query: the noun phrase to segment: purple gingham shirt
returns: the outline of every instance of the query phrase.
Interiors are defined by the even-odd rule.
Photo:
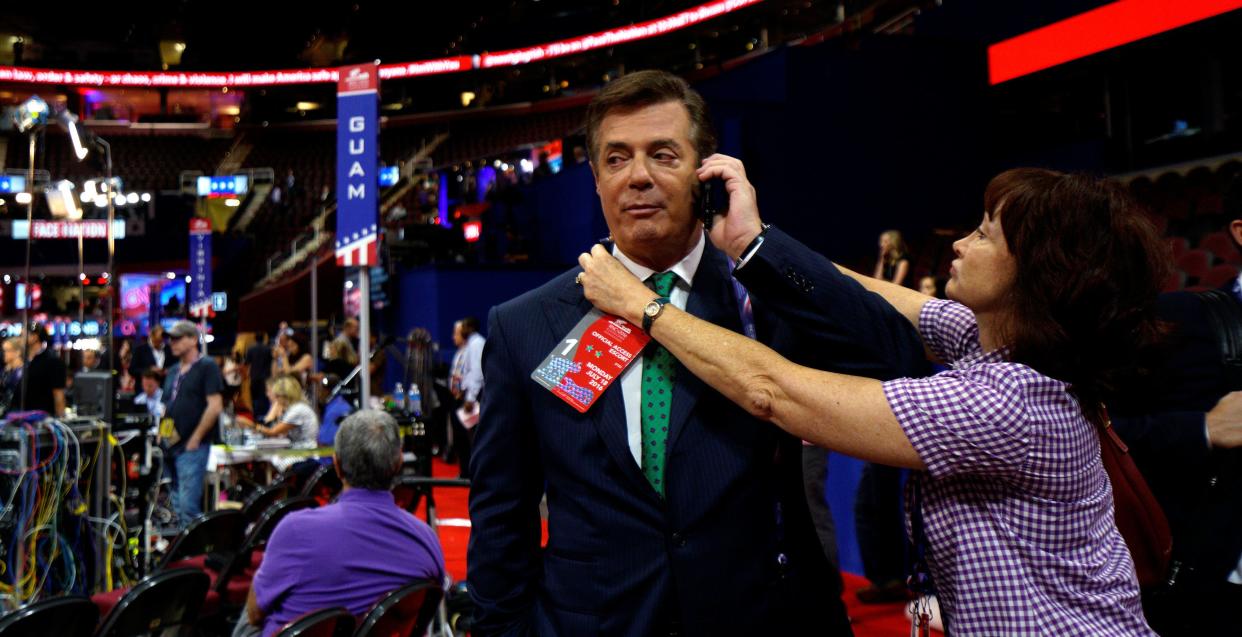
[[[925,303],[918,326],[923,340],[951,369],[929,378],[892,380],[883,384],[892,411],[928,470],[912,478],[921,482],[921,507],[928,544],[927,559],[947,628],[954,637],[969,635],[1154,635],[1144,620],[1132,558],[1114,522],[1112,490],[1101,462],[1097,433],[1068,391],[1067,385],[1021,364],[1006,361],[1003,351],[982,352],[975,315],[961,304],[938,300]]]

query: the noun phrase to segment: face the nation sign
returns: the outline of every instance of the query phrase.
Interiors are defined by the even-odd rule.
[[[339,69],[337,136],[337,228],[335,251],[337,263],[344,266],[358,265],[365,266],[377,263],[377,225],[378,199],[377,195],[378,147],[378,69],[373,63],[347,67]]]

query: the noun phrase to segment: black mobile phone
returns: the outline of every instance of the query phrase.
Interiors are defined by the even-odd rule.
[[[703,223],[705,228],[710,230],[715,215],[727,213],[728,203],[728,194],[725,188],[725,181],[720,178],[713,178],[701,183],[696,204],[698,217]]]

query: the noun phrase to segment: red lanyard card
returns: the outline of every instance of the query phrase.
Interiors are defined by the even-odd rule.
[[[585,413],[602,393],[608,388],[637,357],[650,339],[649,335],[626,320],[593,309],[586,314],[532,373],[531,378],[580,412]]]

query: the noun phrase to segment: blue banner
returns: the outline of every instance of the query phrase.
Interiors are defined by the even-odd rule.
[[[335,250],[337,263],[344,266],[376,264],[378,201],[378,72],[374,63],[340,68],[338,88],[337,151],[337,228]]]
[[[205,218],[191,218],[190,223],[190,261],[189,276],[191,277],[187,303],[190,316],[208,316],[211,309],[211,245],[212,233],[210,221]]]

